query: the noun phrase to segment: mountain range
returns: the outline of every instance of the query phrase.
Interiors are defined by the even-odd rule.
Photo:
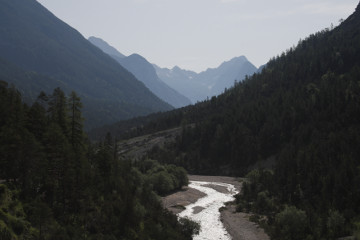
[[[34,100],[34,93],[43,90],[48,91],[58,87],[63,88],[68,94],[70,90],[76,91],[84,104],[84,113],[87,129],[116,121],[141,115],[145,115],[153,112],[169,110],[173,107],[159,99],[141,82],[132,74],[113,59],[92,44],[77,31],[56,17],[36,1],[31,0],[0,0],[0,67],[1,71],[0,75],[3,80],[13,84],[23,92],[25,98]]]
[[[176,66],[172,69],[164,68],[154,65],[158,76],[162,80],[171,87],[186,96],[194,103],[204,100],[209,97],[215,96],[221,94],[224,90],[233,86],[235,81],[242,81],[246,76],[250,76],[258,70],[244,55],[239,57],[236,57],[228,61],[224,62],[217,68],[210,68],[205,71],[198,73],[192,71],[184,70]]]
[[[139,80],[144,83],[146,87],[162,100],[177,108],[185,106],[191,104],[190,100],[173,89],[166,84],[158,77],[154,68],[145,58],[137,54],[133,54],[127,57],[122,54],[103,40],[99,38],[94,37],[90,37],[88,40],[93,44],[99,48],[113,58],[129,71]]]
[[[155,64],[151,64],[143,57],[137,54],[133,54],[127,57],[121,53],[116,49],[100,38],[94,37],[87,39],[93,44],[98,47],[121,64],[124,67],[132,73],[150,89],[154,93],[160,98],[177,108],[201,101],[207,98],[221,94],[224,90],[233,86],[235,81],[240,81],[244,79],[246,75],[250,76],[259,70],[244,56],[236,57],[228,61],[226,61],[216,68],[210,68],[205,71],[198,73],[191,71],[182,69],[177,66],[171,69],[166,68],[162,68]]]

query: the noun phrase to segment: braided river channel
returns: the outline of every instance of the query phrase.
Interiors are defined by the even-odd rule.
[[[224,227],[220,219],[220,213],[219,209],[224,206],[226,202],[233,201],[234,199],[234,195],[238,193],[234,185],[225,183],[215,182],[190,181],[189,187],[201,191],[207,195],[196,202],[192,204],[186,206],[185,210],[178,214],[179,217],[187,217],[192,220],[199,223],[201,227],[199,234],[194,236],[193,240],[230,240],[231,238]]]

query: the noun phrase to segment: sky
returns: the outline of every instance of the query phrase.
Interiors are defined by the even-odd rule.
[[[340,19],[346,19],[355,9],[360,0],[214,0],[60,0],[37,0],[44,6],[62,20],[77,30],[86,38],[93,36],[100,37],[125,55],[140,54],[150,62],[162,67],[171,68],[175,66],[198,72],[213,68],[234,57],[244,55],[257,67],[264,64],[271,58],[280,54],[311,34],[329,27],[338,25]]]

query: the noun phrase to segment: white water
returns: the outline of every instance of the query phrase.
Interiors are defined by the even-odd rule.
[[[233,196],[238,192],[233,185],[224,183],[216,182],[210,182],[190,181],[189,187],[193,188],[205,193],[206,195],[205,197],[201,198],[196,202],[187,206],[185,210],[178,214],[179,217],[187,217],[190,219],[199,223],[201,227],[199,235],[195,235],[193,239],[196,240],[230,240],[231,238],[224,227],[220,219],[220,215],[219,208],[223,207],[225,202],[231,201],[235,200]],[[228,193],[221,193],[215,190],[210,187],[204,186],[209,184],[221,186],[227,188]],[[200,212],[194,215],[193,208],[195,207],[200,207],[205,208]]]

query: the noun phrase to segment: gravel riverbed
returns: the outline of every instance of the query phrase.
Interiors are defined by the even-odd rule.
[[[227,205],[221,212],[210,214],[215,208],[219,209],[222,205],[213,205],[213,210],[206,208],[210,206],[211,198],[207,200],[206,199],[210,194],[214,194],[220,198],[226,196],[230,196],[236,192],[241,191],[241,183],[236,179],[231,177],[215,176],[209,176],[189,175],[189,180],[195,182],[197,186],[190,185],[182,190],[163,198],[163,206],[180,216],[188,214],[195,216],[194,220],[205,219],[212,215],[220,221],[208,220],[204,221],[202,228],[206,234],[199,237],[194,236],[194,239],[211,239],[256,240],[269,240],[270,238],[266,235],[262,229],[248,219],[249,215],[244,213],[235,213],[235,205]],[[216,224],[219,224],[218,229],[211,233],[209,232]],[[229,201],[234,198],[230,197],[224,201]],[[200,198],[199,204],[193,205],[199,200]],[[215,235],[219,233],[221,237]],[[232,187],[226,184],[231,184]]]

